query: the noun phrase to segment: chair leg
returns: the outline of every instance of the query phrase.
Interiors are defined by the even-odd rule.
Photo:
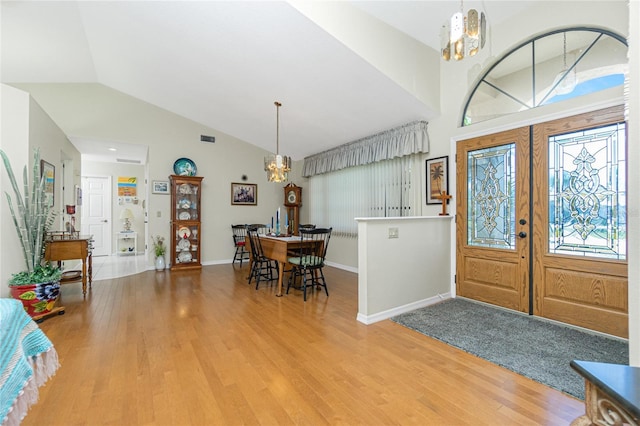
[[[322,268],[319,269],[320,279],[322,280],[322,284],[320,284],[324,289],[327,296],[329,296],[328,291],[327,285],[325,279]]]
[[[261,260],[256,263],[259,265],[257,271],[256,285],[255,289],[258,290],[259,286],[259,284],[264,273],[263,270],[263,263],[265,263]]]
[[[306,297],[307,281],[307,272],[306,268],[304,268],[302,273],[303,275],[303,282],[302,286],[303,294],[303,301],[307,302],[306,301]]]
[[[288,281],[286,293],[287,294],[289,293],[289,289],[293,286],[296,289],[295,285],[296,279],[299,275],[299,268],[295,267],[292,267],[290,275]]]
[[[257,262],[254,261],[251,265],[251,268],[248,280],[248,284],[251,284],[251,280],[256,277],[257,263]]]

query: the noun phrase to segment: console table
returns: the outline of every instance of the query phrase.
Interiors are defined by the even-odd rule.
[[[46,240],[45,251],[45,259],[49,261],[58,261],[80,259],[82,260],[82,285],[83,295],[86,295],[87,285],[87,276],[91,288],[92,280],[92,255],[91,248],[92,236],[76,236],[78,237],[60,238],[54,238]]]
[[[624,365],[582,361],[573,360],[570,364],[573,369],[585,378],[585,404],[586,414],[574,420],[571,424],[572,426],[593,425],[638,425],[640,416],[640,368]]]
[[[116,249],[117,255],[135,255],[137,246],[137,232],[133,231],[121,231],[116,234],[117,239]]]

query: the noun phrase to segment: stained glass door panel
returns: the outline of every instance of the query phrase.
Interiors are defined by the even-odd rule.
[[[625,122],[561,134],[548,136],[549,152],[549,252],[577,256],[589,256],[622,260],[626,259],[626,189]]]
[[[520,311],[529,312],[529,210],[529,128],[522,128],[501,133],[457,142],[457,191],[456,195],[457,229],[457,264],[456,279],[458,295]]]
[[[555,320],[623,337],[628,335],[628,313],[626,245],[626,132],[622,107],[616,107],[533,126],[533,160],[534,185],[533,208],[533,250],[534,314]]]
[[[467,159],[468,169],[467,180],[470,187],[467,196],[467,203],[469,220],[467,243],[472,246],[480,246],[514,250],[515,244],[515,143],[505,145],[479,149],[468,152]]]

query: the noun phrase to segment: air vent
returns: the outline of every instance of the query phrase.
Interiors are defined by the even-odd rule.
[[[119,163],[126,163],[141,164],[141,161],[138,160],[126,159],[117,158],[116,161]]]
[[[201,135],[201,141],[204,142],[215,143],[215,137],[213,136]]]

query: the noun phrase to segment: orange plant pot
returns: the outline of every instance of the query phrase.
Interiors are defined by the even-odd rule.
[[[21,285],[12,285],[10,288],[11,295],[13,298],[21,301],[27,314],[32,317],[45,315],[53,310],[60,293],[60,281],[55,282]]]

